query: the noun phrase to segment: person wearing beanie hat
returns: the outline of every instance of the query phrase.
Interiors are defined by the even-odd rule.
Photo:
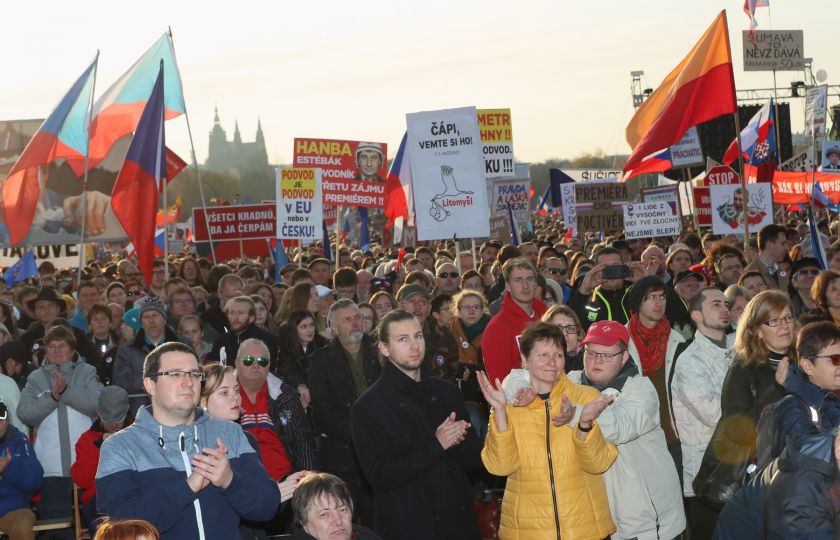
[[[811,289],[816,277],[820,272],[820,265],[816,258],[810,257],[800,258],[793,262],[789,290],[793,307],[793,315],[798,318],[803,314],[809,311],[818,308],[811,295]]]
[[[145,395],[142,372],[145,356],[156,347],[166,342],[183,341],[167,324],[165,305],[156,296],[147,296],[137,301],[134,308],[125,313],[124,320],[128,326],[134,327],[133,313],[136,308],[136,317],[139,322],[139,327],[133,339],[119,346],[113,364],[113,384],[121,387],[131,394],[138,394],[143,397],[130,398],[130,412],[133,417],[138,408],[149,403],[149,399]]]
[[[636,281],[628,292],[625,304],[632,315],[627,324],[630,336],[628,347],[631,357],[640,373],[651,380],[658,394],[660,423],[665,433],[667,444],[678,470],[682,470],[679,441],[672,417],[667,389],[677,347],[686,340],[672,326],[666,315],[668,296],[665,284],[655,276],[646,276]]]
[[[129,396],[125,390],[116,386],[108,386],[100,393],[97,410],[98,417],[93,423],[90,429],[81,435],[75,446],[76,460],[70,468],[72,481],[81,488],[82,515],[91,534],[95,534],[96,523],[95,476],[99,464],[100,450],[102,443],[112,435],[127,425],[129,406]]]

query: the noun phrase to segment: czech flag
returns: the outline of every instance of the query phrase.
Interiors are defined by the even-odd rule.
[[[88,152],[88,137],[87,133],[88,113],[97,65],[98,56],[77,80],[50,114],[29,142],[13,167],[3,185],[3,205],[11,243],[15,245],[23,241],[29,232],[40,195],[39,171],[41,166],[47,165],[59,158],[65,158],[71,166],[78,165],[78,170],[83,171],[85,156]]]
[[[640,107],[626,128],[627,141],[634,149],[624,167],[625,180],[631,178],[625,173],[637,170],[645,158],[676,144],[690,127],[737,110],[730,46],[728,35],[726,14],[723,10],[689,53]]]
[[[185,106],[180,76],[175,59],[174,48],[169,34],[164,34],[151,48],[96,101],[93,107],[91,130],[89,167],[93,168],[105,158],[112,146],[118,139],[135,131],[155,81],[161,62],[163,62],[163,70],[168,82],[163,99],[165,119],[170,119],[185,113]],[[74,169],[80,175],[81,170]]]
[[[748,163],[754,166],[765,162],[775,155],[775,132],[774,125],[775,119],[772,98],[760,108],[741,132],[741,146],[743,150],[743,159]],[[729,165],[738,159],[737,137],[730,144],[723,157],[723,162]]]
[[[387,176],[387,181],[385,189],[385,202],[384,213],[389,218],[388,225],[395,223],[398,218],[402,218],[403,222],[413,225],[413,195],[411,185],[411,174],[408,153],[406,152],[407,138],[407,132],[402,139]],[[394,242],[400,242],[395,237]]]
[[[832,202],[822,189],[818,180],[813,185],[811,196],[811,201],[816,208],[821,209],[828,209],[835,212],[838,212],[838,206]]]
[[[166,159],[164,133],[164,67],[161,63],[156,81],[141,116],[122,167],[117,178],[112,194],[112,207],[116,216],[122,225],[135,248],[139,266],[147,283],[151,283],[155,247],[156,215],[158,208],[158,196],[164,184],[163,180],[166,173]]]
[[[645,173],[655,173],[669,171],[672,167],[670,149],[666,148],[644,158],[636,168],[625,172],[624,178],[625,180],[634,176]]]

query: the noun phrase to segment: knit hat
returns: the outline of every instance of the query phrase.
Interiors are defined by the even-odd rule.
[[[0,363],[4,363],[8,359],[13,359],[19,363],[26,364],[31,358],[31,353],[28,351],[21,341],[10,341],[0,345]]]
[[[101,391],[98,401],[98,412],[99,416],[103,422],[116,423],[123,422],[128,414],[129,406],[129,397],[127,392],[119,386],[107,386]]]
[[[140,299],[135,304],[135,305],[139,304],[139,311],[138,318],[142,319],[142,315],[146,312],[151,311],[156,311],[159,313],[165,318],[167,317],[165,306],[158,297],[150,295]]]
[[[129,326],[136,332],[141,328],[140,315],[140,307],[135,307],[127,311],[126,311],[122,318],[123,322]]]
[[[638,279],[631,287],[624,302],[626,308],[634,312],[638,312],[642,302],[649,289],[655,286],[660,288],[664,288],[664,283],[660,278],[654,275],[650,275]]]

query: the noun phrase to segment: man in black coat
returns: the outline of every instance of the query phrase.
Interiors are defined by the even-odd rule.
[[[238,296],[229,300],[225,308],[225,312],[228,322],[227,326],[228,331],[220,336],[214,341],[212,349],[208,355],[208,362],[220,362],[227,365],[233,364],[238,352],[239,345],[247,339],[257,339],[265,343],[269,350],[270,358],[270,371],[276,371],[278,363],[277,358],[278,349],[277,338],[267,331],[255,326],[256,308],[254,303],[248,296]]]
[[[430,375],[423,362],[425,345],[421,325],[411,313],[398,309],[387,314],[380,324],[378,349],[387,358],[379,380],[366,391],[352,407],[351,420],[353,440],[363,472],[373,488],[376,512],[373,528],[382,538],[408,540],[476,540],[481,538],[473,509],[473,498],[467,472],[480,466],[481,443],[470,427],[463,399],[458,387]]]
[[[375,344],[363,333],[360,311],[351,299],[342,299],[332,305],[327,316],[327,322],[335,338],[330,345],[315,352],[309,362],[309,384],[312,407],[316,428],[321,436],[320,453],[322,469],[339,477],[347,483],[354,501],[354,509],[360,524],[370,527],[373,523],[373,495],[360,470],[353,445],[350,421],[351,407],[358,397],[379,378],[381,369]]]

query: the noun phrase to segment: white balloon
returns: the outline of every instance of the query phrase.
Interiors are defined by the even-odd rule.
[[[826,81],[827,77],[827,72],[823,69],[819,69],[816,73],[815,77],[818,82],[822,83]]]

